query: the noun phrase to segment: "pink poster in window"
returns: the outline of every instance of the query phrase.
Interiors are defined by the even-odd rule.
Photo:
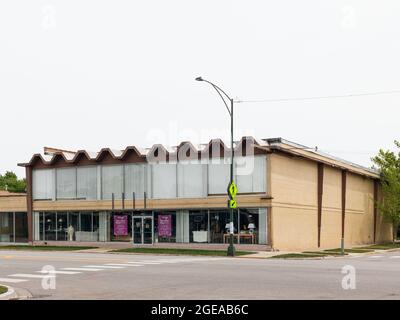
[[[172,216],[170,215],[159,215],[158,218],[158,235],[161,236],[171,237],[172,235]]]
[[[114,235],[117,236],[127,236],[128,234],[128,216],[126,215],[114,215],[114,221],[113,219],[114,225]]]

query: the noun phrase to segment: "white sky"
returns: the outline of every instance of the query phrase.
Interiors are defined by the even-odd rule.
[[[181,141],[208,142],[210,138],[229,137],[229,117],[220,99],[210,86],[193,80],[200,75],[218,84],[232,96],[242,99],[268,99],[334,95],[395,90],[400,90],[400,1],[350,1],[292,0],[269,1],[207,0],[197,1],[181,0],[111,1],[91,0],[46,1],[28,0],[1,0],[0,5],[0,171],[13,170],[23,177],[25,173],[15,165],[26,161],[45,146],[96,151],[103,147],[122,149],[129,145],[147,147],[154,143],[174,145]],[[380,147],[392,149],[400,116],[400,94],[320,100],[241,104],[236,105],[235,139],[247,134],[262,138],[279,136],[305,145],[316,146],[321,150],[357,163],[370,166],[369,160]]]

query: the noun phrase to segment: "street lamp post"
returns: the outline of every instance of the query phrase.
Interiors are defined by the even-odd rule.
[[[233,131],[234,117],[233,119],[234,109],[234,100],[224,92],[221,88],[209,81],[202,78],[202,77],[198,77],[194,80],[199,81],[203,81],[209,83],[217,92],[223,101],[230,116],[231,124],[231,152],[230,175],[230,179],[229,186],[231,186],[234,181],[234,177],[233,173],[234,167],[234,150]],[[233,242],[234,225],[233,220],[233,209],[230,205],[230,201],[228,201],[228,208],[230,213],[230,217],[229,230],[230,230],[229,243],[227,254],[229,256],[235,256],[235,248]],[[224,96],[228,99],[230,103],[230,108],[224,98]]]

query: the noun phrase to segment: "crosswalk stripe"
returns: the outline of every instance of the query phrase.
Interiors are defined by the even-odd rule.
[[[17,283],[28,281],[27,279],[14,279],[4,278],[0,278],[0,282]]]
[[[88,268],[94,268],[109,269],[124,269],[124,267],[117,266],[113,266],[99,265],[88,265],[83,267]]]
[[[61,271],[57,270],[51,271],[46,271],[42,270],[40,271],[36,271],[39,273],[48,274],[46,273],[51,274],[59,274],[72,275],[81,273],[82,272],[72,271]]]
[[[62,268],[62,270],[80,271],[88,271],[93,272],[98,271],[102,271],[103,269],[94,268],[90,268],[76,267],[78,268],[72,267],[68,267],[70,268]]]
[[[14,274],[12,275],[8,275],[11,277],[29,278],[52,278],[56,276],[54,275],[45,275],[29,274]]]
[[[137,261],[133,262],[127,262],[130,264],[138,264],[153,265],[158,265],[162,263],[158,262],[146,262],[148,261],[144,262],[140,261]]]
[[[124,264],[120,263],[122,264],[116,263],[109,263],[105,265],[108,266],[116,266],[131,267],[138,267],[143,266],[145,265],[135,264]]]
[[[178,262],[180,261],[178,260],[144,260],[146,261],[142,261],[140,262],[147,263],[171,263],[179,261]]]

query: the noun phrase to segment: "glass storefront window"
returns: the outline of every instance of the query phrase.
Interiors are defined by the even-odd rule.
[[[230,213],[226,210],[210,210],[210,243],[229,243],[229,231]],[[234,234],[238,234],[238,215],[236,210],[233,215],[234,221]],[[237,243],[237,235],[234,239],[235,243]]]
[[[57,240],[60,241],[67,241],[68,239],[68,214],[66,213],[57,213]]]
[[[28,228],[27,217],[27,213],[23,212],[16,212],[15,215],[15,242],[19,243],[28,242]]]
[[[39,237],[40,241],[44,241],[45,239],[44,233],[45,231],[44,213],[42,212],[40,212],[39,215]]]
[[[143,212],[122,212],[118,213],[102,212],[34,212],[34,238],[46,241],[82,241],[86,242],[105,241],[133,241],[132,228],[137,231],[137,239],[133,243],[176,243],[208,243],[225,244],[229,243],[229,232],[230,212],[225,209],[213,210],[190,210]],[[242,244],[267,244],[267,208],[256,208],[250,209],[242,208],[235,211],[233,215],[234,231],[234,242]],[[26,213],[16,214],[16,237],[13,232],[13,213],[0,214],[0,241],[12,242],[17,237],[17,242],[27,242],[27,218]]]
[[[154,212],[154,242],[176,242],[176,213],[171,211],[167,211],[163,212]]]
[[[190,242],[201,243],[207,243],[208,241],[208,211],[190,211],[189,214],[189,238]]]
[[[77,241],[89,242],[94,241],[98,241],[99,236],[97,231],[93,231],[93,213],[91,212],[81,212],[80,215],[80,228],[78,232],[76,234]]]
[[[116,213],[111,215],[111,241],[132,241],[132,216],[133,215],[129,214]]]
[[[94,212],[93,215],[93,232],[98,232],[99,230],[99,214],[98,212]]]
[[[72,241],[78,241],[76,238],[76,232],[79,232],[80,228],[79,215],[79,213],[69,213],[68,226],[68,238],[69,242],[71,238]]]
[[[92,213],[82,213],[84,212],[80,213],[80,231],[89,232],[93,231],[92,230]]]
[[[13,218],[13,213],[0,213],[0,242],[14,242],[14,232],[13,223],[14,225]]]
[[[54,241],[56,240],[56,228],[57,230],[56,221],[56,216],[55,212],[46,212],[45,215],[44,220],[45,218],[45,240]]]
[[[239,209],[240,215],[239,219],[240,223],[240,244],[258,244],[259,242],[258,237],[259,239],[259,218],[258,209]]]
[[[127,214],[115,213],[116,214],[111,214],[111,229],[110,227],[111,236],[110,234],[111,241],[126,241],[124,242],[132,241],[132,216],[131,214]]]
[[[99,241],[99,228],[100,224],[99,213],[85,212],[34,212],[34,220],[35,240],[46,241],[85,241],[89,242],[94,241]],[[16,219],[17,223],[26,223],[27,218],[23,217]],[[24,235],[18,236],[23,239]],[[24,230],[28,230],[26,225]]]

